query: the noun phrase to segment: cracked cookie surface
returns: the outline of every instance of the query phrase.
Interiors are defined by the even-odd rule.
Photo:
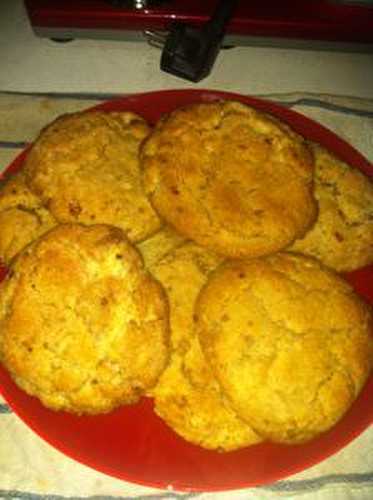
[[[155,402],[155,412],[178,434],[188,441],[208,449],[227,451],[251,445],[262,440],[248,424],[242,421],[231,408],[223,394],[205,359],[194,331],[193,314],[195,300],[209,273],[221,262],[221,258],[192,243],[188,243],[172,251],[149,269],[165,288],[170,303],[170,343],[172,351],[169,363],[152,392]]]
[[[139,146],[151,130],[144,120],[138,115],[128,112],[87,111],[62,116],[58,118],[41,132],[30,151],[25,162],[25,170],[27,174],[27,182],[31,190],[37,194],[60,223],[78,222],[88,225],[104,223],[119,227],[124,230],[131,241],[140,241],[159,229],[160,221],[144,193],[141,184],[138,157]]]
[[[81,414],[91,414],[107,412],[120,405],[134,403],[151,387],[155,384],[167,361],[168,355],[168,304],[162,288],[145,269],[140,255],[128,241],[123,231],[112,226],[98,225],[88,227],[77,224],[59,225],[27,247],[13,262],[6,278],[0,285],[0,358],[18,385],[30,394],[36,396],[49,408]]]
[[[289,245],[295,238],[303,236],[316,217],[316,204],[312,193],[313,158],[303,139],[284,124],[272,117],[232,100],[212,103],[198,104],[176,110],[160,120],[155,129],[143,145],[140,156],[144,172],[144,187],[153,205],[164,219],[186,237],[221,254],[234,257],[255,256],[271,253]]]
[[[6,265],[22,249],[28,244],[56,225],[57,223],[53,216],[42,204],[41,200],[29,190],[25,182],[25,174],[21,171],[4,181],[0,186],[0,258]]]
[[[225,263],[213,273],[197,299],[196,308],[196,327],[205,356],[237,414],[263,436],[278,442],[297,443],[309,440],[332,427],[344,414],[358,395],[371,370],[373,357],[371,308],[358,297],[347,282],[311,258],[289,253],[281,253],[265,258]]]
[[[315,173],[314,177],[315,195],[318,202],[319,210],[318,216],[314,225],[302,239],[296,241],[288,250],[299,252],[316,257],[325,264],[338,271],[351,271],[369,264],[373,262],[373,181],[357,169],[347,164],[318,144],[311,144],[315,159]]]

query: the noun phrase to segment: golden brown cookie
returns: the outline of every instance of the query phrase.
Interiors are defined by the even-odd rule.
[[[316,204],[312,192],[313,158],[304,141],[287,126],[270,116],[240,103],[231,101],[221,101],[207,104],[197,104],[177,110],[161,120],[141,149],[141,160],[144,171],[144,187],[153,205],[162,217],[188,238],[221,254],[234,257],[257,256],[274,252],[290,244],[296,238],[303,236],[316,217]]]
[[[123,231],[118,228],[103,225],[85,226],[77,224],[59,225],[27,247],[13,262],[8,276],[0,286],[0,358],[18,385],[30,394],[36,396],[49,408],[81,414],[93,414],[107,412],[120,405],[134,403],[155,383],[166,364],[168,356],[168,304],[162,288],[144,268],[141,257],[128,241]]]
[[[244,447],[256,443],[261,440],[251,427],[242,421],[229,406],[221,391],[219,386],[205,360],[193,328],[193,313],[195,300],[209,273],[222,260],[192,243],[188,243],[166,255],[159,263],[151,267],[151,271],[166,289],[170,304],[171,345],[173,350],[169,363],[152,393],[155,399],[155,411],[174,431],[188,441],[206,448],[226,451]]]
[[[185,243],[185,238],[171,228],[170,226],[164,225],[158,232],[145,240],[137,244],[137,248],[140,252],[144,260],[145,266],[150,267],[158,262],[168,253],[175,248]]]
[[[271,440],[288,443],[298,443],[309,440],[332,427],[344,414],[358,395],[370,372],[373,360],[372,323],[371,309],[354,292],[347,282],[314,259],[296,254],[280,253],[266,258],[230,262],[221,266],[211,275],[207,284],[202,290],[196,304],[196,325],[204,353],[237,414],[251,425],[257,432]]]
[[[23,172],[21,171],[0,184],[0,259],[6,264],[23,248],[29,243],[56,225],[57,223],[54,218],[46,208],[42,206],[41,200],[29,190],[25,183],[25,177]]]
[[[314,178],[315,194],[319,207],[319,214],[316,222],[304,238],[297,241],[288,249],[316,257],[325,264],[338,271],[351,271],[369,264],[373,262],[373,181],[357,169],[348,165],[320,145],[311,144],[315,159],[315,174]]]
[[[191,242],[187,242],[165,254],[162,259],[150,265],[149,269],[152,274],[162,285],[168,297],[170,304],[170,313],[171,335],[170,342],[172,349],[183,353],[189,348],[193,325],[192,319],[194,310],[194,302],[200,289],[205,282],[209,273],[223,260],[219,256]]]
[[[35,142],[25,162],[28,186],[43,200],[57,220],[62,223],[77,222],[89,225],[100,223],[111,224],[124,230],[131,241],[142,240],[158,230],[160,226],[160,221],[143,192],[141,184],[138,157],[139,146],[150,130],[145,121],[138,115],[128,112],[115,112],[90,111],[74,113],[60,117],[43,130]]]

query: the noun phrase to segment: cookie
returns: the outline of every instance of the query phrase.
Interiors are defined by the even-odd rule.
[[[217,255],[191,242],[187,242],[170,251],[160,260],[149,266],[150,272],[162,285],[168,297],[170,305],[170,316],[171,332],[170,344],[172,349],[183,353],[189,348],[189,344],[192,333],[193,323],[192,319],[194,311],[194,302],[199,290],[205,282],[208,275],[223,259]]]
[[[338,158],[331,152],[317,144],[311,144],[315,159],[315,174],[314,178],[315,196],[318,202],[319,210],[317,221],[302,239],[296,240],[289,250],[298,252],[315,257],[328,266],[340,272],[351,271],[369,264],[373,263],[373,181],[357,169],[347,164]]]
[[[256,256],[272,253],[290,244],[297,238],[302,237],[315,219],[317,206],[313,196],[313,158],[303,139],[284,124],[272,117],[238,102],[222,101],[213,103],[195,104],[175,111],[161,119],[141,149],[141,162],[144,172],[144,187],[151,202],[162,218],[187,238],[220,254],[233,257]]]
[[[373,360],[372,330],[373,326],[371,308],[358,297],[347,282],[312,258],[284,252],[260,259],[232,261],[219,267],[211,276],[197,299],[195,320],[199,337],[205,356],[237,414],[252,426],[259,434],[272,441],[293,444],[307,441],[330,429],[344,414],[358,395],[369,375]]]
[[[54,218],[46,208],[42,204],[40,199],[30,191],[26,185],[24,173],[21,171],[3,182],[0,186],[0,258],[3,263],[8,264],[15,255],[28,244],[53,227],[57,224]]]
[[[134,403],[151,387],[155,385],[168,360],[168,304],[162,288],[144,268],[141,257],[128,241],[123,231],[118,228],[103,225],[83,226],[76,223],[57,226],[23,250],[13,262],[5,281],[0,284],[0,359],[18,385],[28,393],[39,398],[44,405],[52,409],[81,414],[94,414],[108,412],[120,405]]]
[[[165,224],[157,233],[137,244],[137,248],[140,252],[144,260],[145,266],[150,267],[157,263],[172,250],[184,244],[186,240],[178,233]]]
[[[150,131],[145,121],[138,115],[128,112],[115,112],[89,111],[70,114],[60,117],[42,131],[33,146],[25,162],[28,185],[33,192],[38,195],[60,223],[82,223],[88,225],[103,223],[116,226],[124,230],[130,240],[136,242],[146,238],[160,228],[160,220],[142,191],[138,159],[139,146]]]
[[[175,432],[186,440],[205,448],[226,451],[241,448],[258,442],[262,439],[253,431],[251,427],[242,421],[230,407],[211,371],[205,360],[193,327],[193,317],[194,303],[200,289],[205,282],[209,273],[222,260],[191,243],[188,243],[171,252],[151,269],[154,275],[161,283],[167,292],[170,305],[170,324],[172,353],[169,364],[161,376],[151,395],[155,398],[155,411]]]

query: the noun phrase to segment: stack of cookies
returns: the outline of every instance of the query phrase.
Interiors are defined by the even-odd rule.
[[[373,184],[370,179],[317,144],[307,142],[284,123],[271,116],[233,100],[194,104],[164,115],[152,130],[142,117],[129,112],[89,111],[63,116],[44,129],[31,148],[21,171],[9,179],[0,189],[0,256],[10,270],[0,286],[0,359],[18,385],[49,408],[80,414],[101,414],[145,396],[154,398],[154,411],[181,437],[204,448],[227,451],[266,441],[293,444],[308,441],[331,428],[351,406],[369,376],[373,364],[372,311],[340,274],[373,263]]]

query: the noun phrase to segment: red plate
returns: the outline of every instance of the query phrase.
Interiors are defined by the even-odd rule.
[[[108,415],[89,417],[78,417],[61,412],[57,413],[44,408],[37,399],[27,395],[14,384],[5,370],[0,367],[0,384],[2,394],[17,415],[40,436],[52,445],[74,459],[95,469],[115,477],[149,486],[165,488],[170,486],[177,490],[201,490],[210,491],[240,488],[269,483],[305,469],[321,461],[344,447],[373,422],[373,375],[368,381],[359,397],[345,416],[333,429],[310,443],[296,446],[261,444],[238,451],[223,454],[203,449],[185,442],[171,430],[153,413],[151,400],[144,400],[136,405],[121,408]],[[199,101],[209,102],[224,98],[236,99],[272,114],[289,123],[294,129],[307,138],[319,142],[333,151],[346,161],[373,177],[373,166],[347,143],[325,128],[302,115],[273,103],[230,93],[200,90],[179,90],[148,93],[127,97],[102,104],[98,108],[106,110],[130,110],[141,114],[151,122],[155,122],[161,114],[177,107]],[[348,278],[359,292],[373,304],[373,266],[349,274]],[[20,167],[25,156],[24,151],[9,168],[13,171]]]

